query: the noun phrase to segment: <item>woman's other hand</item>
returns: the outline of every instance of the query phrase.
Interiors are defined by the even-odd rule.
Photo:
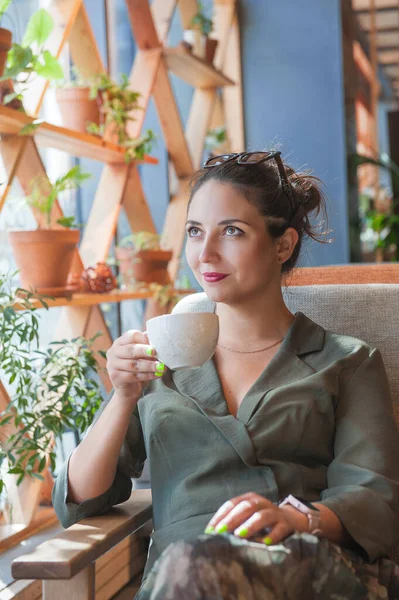
[[[107,370],[115,391],[121,398],[131,402],[137,402],[141,395],[142,389],[146,382],[162,376],[165,371],[165,365],[157,360],[155,349],[150,346],[148,338],[146,334],[137,330],[131,330],[126,332],[120,337],[115,340],[111,347],[107,352]]]
[[[262,536],[262,541],[267,545],[278,543],[296,531],[308,531],[308,520],[306,516],[295,509],[286,510],[286,507],[280,508],[267,499],[255,493],[251,492],[232,499],[223,504],[215,514],[206,527],[205,533],[231,533],[244,539],[254,538]],[[269,531],[266,538],[264,534],[265,529]]]

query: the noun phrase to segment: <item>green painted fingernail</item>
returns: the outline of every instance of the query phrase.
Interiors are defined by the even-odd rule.
[[[164,374],[164,372],[160,372],[156,371],[155,374],[156,377],[162,377]]]
[[[206,527],[206,528],[204,532],[206,534],[210,534],[214,533],[215,529],[213,526],[210,526]]]
[[[228,531],[228,527],[227,524],[223,523],[216,527],[216,532],[219,533],[224,533]]]
[[[165,368],[165,364],[161,362],[157,362],[156,365],[156,371],[159,372],[164,372]]]
[[[247,528],[243,528],[241,529],[237,532],[237,535],[240,537],[246,537],[248,534],[248,530]]]
[[[263,541],[265,545],[269,545],[268,546],[273,544],[272,538],[270,537],[265,537]]]
[[[145,351],[148,356],[152,356],[153,352],[153,348],[151,347],[147,347]]]

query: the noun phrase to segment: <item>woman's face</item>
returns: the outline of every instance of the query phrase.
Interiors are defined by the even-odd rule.
[[[250,204],[242,194],[231,185],[209,179],[194,195],[188,212],[186,228],[188,237],[186,248],[187,261],[197,280],[209,298],[216,302],[237,303],[250,296],[264,293],[273,282],[280,284],[281,264],[277,261],[278,245],[267,231],[265,219],[254,205]]]

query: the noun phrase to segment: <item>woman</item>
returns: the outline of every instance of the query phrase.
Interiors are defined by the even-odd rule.
[[[284,165],[279,153],[255,152],[211,158],[193,179],[187,219],[187,261],[205,292],[181,302],[195,304],[194,310],[215,310],[219,316],[220,336],[214,357],[199,369],[171,372],[158,362],[145,333],[130,330],[116,340],[108,353],[108,371],[114,387],[113,397],[104,405],[90,431],[62,469],[56,481],[53,496],[55,509],[64,527],[129,499],[132,477],[138,477],[148,456],[153,496],[154,528],[140,599],[295,598],[399,598],[398,567],[383,557],[398,540],[399,494],[399,467],[395,455],[399,440],[380,352],[357,339],[328,332],[301,313],[291,314],[281,294],[281,278],[295,267],[304,237],[320,239],[308,216],[324,210],[324,201],[316,179]]]

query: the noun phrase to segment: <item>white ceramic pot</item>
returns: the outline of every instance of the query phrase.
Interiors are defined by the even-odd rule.
[[[200,367],[213,356],[217,345],[219,334],[219,319],[215,313],[205,312],[197,313],[181,313],[159,316],[147,321],[147,332],[150,343],[156,350],[158,359],[164,363],[171,370]]]

